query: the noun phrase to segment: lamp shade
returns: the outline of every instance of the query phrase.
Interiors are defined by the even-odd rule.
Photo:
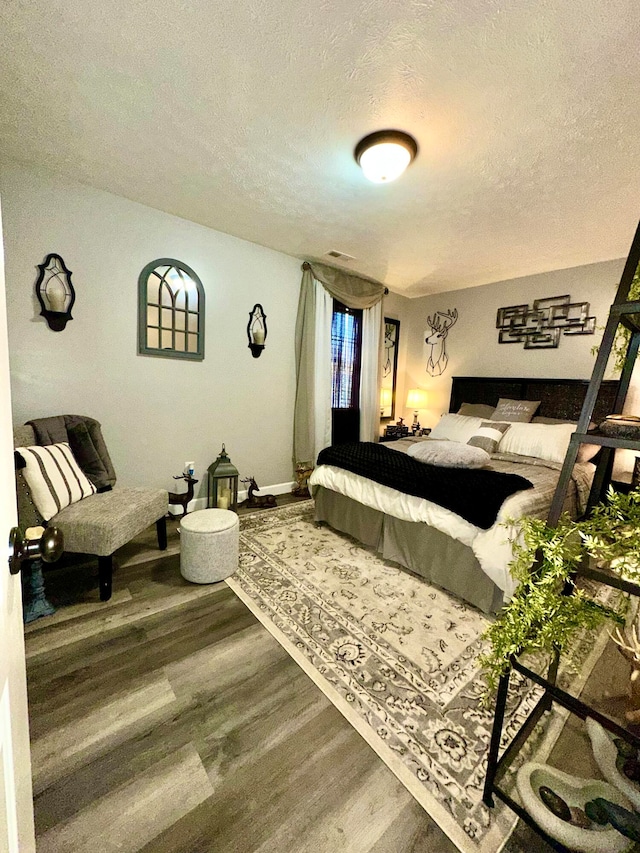
[[[392,405],[392,389],[382,388],[380,394],[380,402],[381,408],[385,408]]]
[[[375,183],[389,182],[398,178],[412,161],[417,154],[417,144],[413,138],[407,134],[397,130],[387,130],[370,134],[361,140],[356,147],[354,154],[356,160],[369,180]]]
[[[417,388],[415,389],[409,389],[407,396],[407,401],[406,406],[411,409],[418,410],[422,410],[427,408],[428,398],[427,392],[422,389]]]

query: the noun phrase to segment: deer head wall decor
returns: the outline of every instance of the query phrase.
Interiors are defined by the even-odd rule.
[[[446,339],[450,328],[454,325],[458,318],[457,308],[446,312],[436,311],[432,319],[429,315],[426,321],[432,332],[425,337],[425,343],[431,347],[427,363],[426,370],[431,376],[439,376],[445,371],[448,361],[448,357],[446,353]]]

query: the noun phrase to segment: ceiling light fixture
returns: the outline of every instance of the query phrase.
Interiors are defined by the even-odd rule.
[[[415,139],[407,133],[395,130],[385,130],[372,133],[363,138],[357,145],[354,152],[355,159],[361,167],[366,177],[374,183],[380,183],[393,181],[401,175],[416,156],[418,149]]]

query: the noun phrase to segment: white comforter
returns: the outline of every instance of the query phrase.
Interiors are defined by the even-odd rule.
[[[504,502],[494,525],[486,530],[477,527],[451,511],[425,499],[403,493],[337,467],[322,465],[315,469],[309,481],[311,486],[323,486],[372,508],[406,521],[423,522],[456,539],[472,549],[482,569],[503,592],[505,601],[511,597],[516,585],[509,571],[509,564],[513,558],[511,540],[516,534],[514,528],[504,523],[509,519],[516,519],[524,515],[546,517],[553,495],[561,466],[557,463],[505,454],[493,454],[490,466],[493,470],[517,473],[534,483],[533,489],[515,493]],[[595,468],[590,462],[575,465],[573,473],[574,490],[569,496],[568,511],[583,511]],[[400,446],[392,449],[403,450]]]

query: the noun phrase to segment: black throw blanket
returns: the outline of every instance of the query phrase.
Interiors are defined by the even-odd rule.
[[[331,446],[322,450],[318,457],[318,465],[324,464],[339,467],[405,493],[426,499],[454,512],[477,527],[487,529],[494,524],[501,506],[505,499],[518,491],[533,488],[532,483],[519,475],[502,473],[484,469],[451,468],[426,464],[404,453],[376,443],[359,442]]]

